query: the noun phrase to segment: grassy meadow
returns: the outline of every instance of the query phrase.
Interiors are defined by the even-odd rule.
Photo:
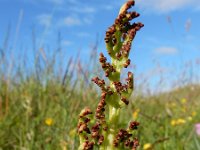
[[[77,150],[79,143],[79,139],[76,132],[76,128],[78,120],[78,115],[85,106],[89,106],[94,112],[99,99],[99,92],[97,87],[90,81],[92,77],[96,75],[103,76],[103,72],[98,65],[96,46],[93,47],[88,62],[82,62],[79,56],[69,59],[67,63],[62,64],[65,60],[59,59],[60,54],[56,52],[48,57],[46,50],[41,49],[35,52],[32,66],[25,62],[30,62],[26,56],[19,60],[11,59],[6,47],[1,49],[0,62],[0,150]],[[141,123],[137,132],[140,141],[140,145],[139,149],[158,150],[196,150],[200,149],[200,138],[196,133],[195,124],[200,123],[200,86],[187,80],[183,85],[169,91],[155,94],[143,94],[137,89],[131,99],[131,103],[121,115],[120,125],[123,126],[132,120],[136,120]],[[64,66],[66,67],[60,68],[57,66]],[[158,84],[158,90],[160,85]]]

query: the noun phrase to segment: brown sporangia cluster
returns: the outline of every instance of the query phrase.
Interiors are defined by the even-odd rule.
[[[100,77],[96,77],[91,80],[100,87],[102,91],[105,91],[106,89],[105,85],[105,81],[100,79],[98,78]]]
[[[114,146],[117,147],[123,144],[126,148],[131,148],[133,150],[137,150],[135,149],[139,146],[139,142],[137,138],[133,138],[132,135],[131,133],[130,135],[130,131],[132,130],[136,130],[139,125],[139,123],[135,121],[134,121],[132,122],[131,122],[128,129],[127,130],[123,129],[120,129],[116,136],[114,140]]]
[[[138,127],[139,126],[139,122],[133,121],[131,123],[130,121],[129,129],[132,130],[136,130]]]
[[[84,132],[84,131],[89,134],[91,133],[89,127],[88,129],[88,124],[90,121],[90,120],[87,116],[90,114],[92,114],[91,110],[88,108],[86,108],[80,113],[79,118],[84,121],[80,122],[79,121],[78,128],[78,132],[79,134]]]
[[[92,150],[94,146],[94,142],[90,142],[90,141],[86,139],[86,140],[83,144],[84,149],[82,150]]]
[[[102,67],[105,72],[105,76],[108,77],[113,73],[117,72],[116,71],[116,68],[115,70],[114,65],[113,67],[110,63],[106,62],[107,60],[107,58],[102,54],[104,53],[100,53],[99,62],[100,62]]]
[[[125,63],[124,64],[124,68],[126,68],[130,65],[131,61],[130,59],[127,59]]]
[[[108,53],[111,57],[111,63],[109,63],[107,59],[102,52],[100,54],[99,61],[101,66],[110,82],[110,86],[107,86],[105,80],[98,78],[100,77],[95,77],[91,80],[100,87],[101,91],[101,95],[100,100],[97,106],[95,114],[95,121],[93,125],[88,125],[92,123],[90,115],[92,114],[91,109],[86,108],[81,112],[79,116],[78,131],[80,138],[81,145],[80,145],[79,149],[88,150],[92,150],[96,146],[100,147],[105,140],[108,140],[104,143],[111,144],[107,136],[114,133],[112,144],[112,147],[116,148],[120,147],[128,148],[134,150],[136,150],[139,145],[139,140],[133,135],[133,131],[137,129],[139,125],[139,123],[135,121],[131,122],[130,123],[127,129],[112,128],[112,127],[116,125],[111,125],[108,119],[110,116],[106,118],[105,110],[109,107],[106,107],[107,105],[121,109],[120,108],[124,102],[125,106],[129,104],[129,98],[134,88],[133,83],[134,85],[133,73],[128,72],[128,77],[124,85],[120,80],[120,72],[122,67],[126,68],[130,65],[131,61],[128,57],[131,49],[131,45],[137,31],[143,27],[143,23],[131,23],[131,20],[139,16],[140,15],[136,12],[127,11],[135,4],[134,0],[128,0],[121,8],[118,16],[115,20],[113,25],[106,30],[105,42]]]
[[[96,119],[98,120],[96,124],[90,128],[92,129],[90,131],[88,124],[90,121],[89,115],[92,114],[91,110],[88,108],[86,108],[80,113],[79,118],[79,122],[77,127],[78,129],[78,133],[84,135],[83,137],[85,141],[84,140],[83,146],[83,150],[92,150],[94,146],[95,142],[93,141],[97,141],[97,144],[100,145],[102,144],[104,140],[104,136],[102,135],[100,131],[103,129],[105,132],[107,129],[107,128],[105,120],[105,114],[103,113],[105,110],[104,105],[105,107],[105,94],[102,94],[102,98],[99,104],[98,105],[96,112]],[[92,136],[89,136],[90,135]]]
[[[128,88],[131,89],[135,88],[132,86],[134,85],[133,80],[134,82],[133,77],[133,73],[132,72],[128,72],[128,78],[126,79]]]
[[[114,24],[110,27],[108,29],[106,32],[105,42],[107,43],[108,47],[108,53],[118,59],[124,58],[121,56],[128,57],[131,48],[131,44],[135,36],[137,31],[141,29],[144,25],[141,23],[135,23],[131,24],[130,21],[135,18],[139,16],[140,15],[136,12],[128,12],[128,9],[135,4],[135,2],[131,0],[129,0],[121,9],[119,15],[116,19]],[[115,47],[114,49],[110,48],[115,46],[113,45],[121,46],[121,49],[116,51],[115,52]],[[124,65],[125,69],[130,63],[130,60],[128,60]],[[121,34],[121,38],[116,38],[116,34]]]
[[[84,146],[84,150],[88,150],[93,149],[94,143],[93,141],[96,141],[97,145],[101,145],[102,144],[104,140],[104,136],[102,135],[101,130],[107,131],[107,127],[105,117],[105,113],[106,99],[106,95],[112,95],[113,92],[110,89],[110,87],[106,87],[105,85],[105,81],[104,80],[100,80],[98,77],[94,78],[91,80],[96,83],[102,90],[101,98],[96,109],[95,117],[97,121],[94,126],[91,127],[91,132],[88,128],[88,123],[89,118],[85,117],[90,114],[91,114],[91,111],[87,108],[81,113],[80,114],[80,118],[85,121],[81,122],[79,118],[78,133],[82,133],[82,131],[84,131],[89,134],[91,134],[91,138],[92,142],[89,142],[88,139],[89,139],[88,136],[84,137],[85,139]]]
[[[127,83],[126,84],[122,84],[120,81],[117,81],[113,82],[113,83],[115,87],[115,89],[117,93],[120,97],[121,101],[123,101],[127,106],[129,103],[129,102],[126,97],[123,96],[123,93],[128,93],[129,88],[131,90],[133,90],[133,74],[130,72],[128,72],[128,78],[126,79]]]
[[[130,72],[128,72],[128,78],[126,79],[127,83],[123,85],[120,81],[114,81],[113,83],[115,87],[117,93],[122,94],[120,93],[125,92],[129,89],[133,89],[133,74]]]

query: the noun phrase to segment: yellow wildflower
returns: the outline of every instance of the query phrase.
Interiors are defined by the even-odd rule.
[[[171,120],[171,125],[174,126],[176,125],[176,120],[172,119],[174,120]]]
[[[133,115],[133,119],[137,119],[138,115],[140,111],[140,109],[137,109],[133,112],[132,117]]]
[[[184,124],[187,122],[183,119],[179,118],[178,120],[177,118],[177,125]]]
[[[48,126],[52,126],[53,124],[53,119],[51,118],[46,118],[45,120],[45,124]]]
[[[143,150],[151,150],[153,147],[151,143],[146,143],[145,145],[144,143]]]
[[[193,118],[190,116],[186,119],[190,120],[188,121],[192,121]]]
[[[196,117],[196,112],[194,110],[192,113],[193,118],[195,115]]]
[[[182,98],[181,101],[182,104],[186,104],[187,100],[188,99]]]
[[[171,125],[174,126],[183,124],[187,123],[185,122],[187,121],[181,118],[175,120],[173,120],[175,119],[171,120]]]

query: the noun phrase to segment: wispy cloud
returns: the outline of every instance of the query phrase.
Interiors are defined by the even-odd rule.
[[[114,6],[110,5],[105,5],[103,8],[103,9],[108,10],[113,10],[114,8]]]
[[[47,1],[55,4],[60,5],[64,3],[64,0],[45,0]]]
[[[67,16],[69,17],[64,18],[63,21],[63,25],[70,26],[76,25],[80,25],[81,24],[81,20],[77,17]]]
[[[84,17],[83,19],[83,23],[86,24],[92,24],[92,18],[90,17]]]
[[[80,32],[76,33],[76,36],[81,37],[89,37],[91,35],[89,33],[85,32]]]
[[[69,46],[73,44],[72,41],[67,40],[63,40],[61,44],[63,45],[61,46]]]
[[[52,17],[51,15],[47,14],[42,14],[38,16],[37,15],[37,20],[39,24],[47,27],[51,25]]]
[[[81,2],[77,0],[69,0],[67,1],[73,4],[79,4]]]
[[[76,6],[75,7],[71,7],[70,10],[77,13],[92,13],[96,12],[97,7],[96,10],[94,7],[90,6],[78,6],[80,7]]]
[[[179,10],[177,9],[182,9],[187,7],[191,7],[196,8],[200,7],[200,3],[199,0],[145,0],[147,1],[141,0],[137,0],[138,6],[146,11],[154,11],[160,13],[166,13],[172,11]]]
[[[70,27],[71,26],[75,26],[87,24],[91,24],[92,22],[92,18],[88,17],[84,17],[82,18],[76,15],[71,15],[73,16],[68,16],[62,19],[60,19],[59,24],[59,26],[66,26]]]
[[[168,55],[172,55],[177,53],[178,51],[176,48],[172,47],[163,46],[163,47],[156,48],[155,51],[157,54]]]

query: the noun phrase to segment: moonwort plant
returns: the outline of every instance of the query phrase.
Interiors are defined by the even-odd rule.
[[[101,52],[99,59],[103,70],[110,83],[109,85],[106,85],[105,80],[96,77],[91,80],[100,87],[101,91],[101,96],[100,100],[96,109],[94,120],[92,118],[92,112],[88,107],[82,110],[79,116],[78,128],[78,132],[80,140],[79,150],[91,150],[95,148],[102,150],[118,150],[129,149],[136,150],[139,145],[139,141],[137,137],[134,137],[134,130],[136,130],[139,124],[138,122],[134,121],[130,122],[127,129],[122,129],[118,126],[121,108],[129,104],[129,98],[133,91],[133,73],[128,71],[128,77],[125,84],[121,83],[120,80],[121,70],[128,67],[131,61],[128,57],[131,49],[132,42],[137,32],[144,25],[141,23],[131,23],[131,19],[132,20],[140,15],[136,12],[128,11],[135,3],[134,0],[129,0],[122,6],[116,19],[114,23],[106,32],[105,40],[107,51],[111,59],[111,63],[107,62],[107,58]]]

